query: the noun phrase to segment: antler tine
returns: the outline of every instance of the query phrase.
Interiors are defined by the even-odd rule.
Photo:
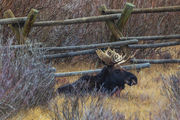
[[[97,51],[96,49],[96,52],[99,58],[104,61],[106,65],[112,65],[116,64],[121,61],[126,57],[122,55],[120,55],[116,52],[114,51],[116,50],[112,50],[108,47],[107,51],[106,49],[104,53],[103,51],[98,49]]]
[[[97,48],[96,53],[101,60],[105,62],[106,65],[111,65],[112,64],[111,59],[106,50],[104,53],[102,50],[98,49]]]
[[[121,55],[118,53],[114,51],[116,50],[113,50],[112,60],[113,60],[115,64],[119,63],[119,62],[123,61],[126,56],[126,53],[125,55]]]
[[[134,57],[136,55],[137,51],[137,49],[133,54],[133,55],[127,57],[129,58],[127,58],[125,60],[126,55],[125,55],[123,59],[125,59],[120,62],[118,63],[119,65],[126,62],[130,59]]]
[[[127,54],[125,54],[123,50],[123,55],[122,53],[121,55],[118,53],[114,51],[116,50],[111,50],[108,46],[108,49],[103,52],[103,51],[99,49],[97,50],[96,51],[97,54],[100,59],[105,62],[106,65],[111,65],[118,64],[119,65],[124,63],[133,57],[134,57],[137,51],[131,56],[128,56],[126,59]]]

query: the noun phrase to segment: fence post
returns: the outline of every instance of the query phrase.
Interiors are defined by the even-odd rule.
[[[134,7],[136,7],[134,5],[130,3],[126,3],[125,8],[124,8],[121,16],[118,22],[117,21],[117,25],[120,31],[122,31],[122,30],[126,24],[131,15],[132,12]]]
[[[116,25],[117,25],[120,32],[122,33],[122,31],[128,20],[131,15],[132,11],[133,11],[134,5],[130,3],[126,3],[126,4],[122,12],[121,16]],[[115,41],[117,40],[113,37],[115,36],[111,36],[111,41]],[[122,36],[120,37],[123,37],[123,33]]]
[[[115,20],[107,20],[106,23],[108,27],[112,33],[113,35],[116,39],[120,39],[120,37],[123,37],[122,33],[120,31],[114,21]],[[99,8],[99,12],[100,10],[101,14],[104,14],[104,11],[108,9],[105,7],[107,6],[103,5]],[[111,42],[113,42],[112,40]]]
[[[31,9],[31,10],[28,15],[27,17],[27,21],[26,19],[22,32],[23,38],[20,44],[24,44],[32,27],[32,26],[36,19],[38,14],[38,10],[34,9]]]
[[[13,26],[13,24],[9,24],[8,26],[9,26],[15,35],[17,40],[15,43],[15,44],[18,43],[19,43],[20,39],[20,26],[16,25],[18,26]],[[4,12],[4,18],[15,18],[15,16],[11,10],[9,8],[8,10]]]
[[[27,17],[27,21],[26,19],[25,23],[20,23],[10,24],[8,25],[11,29],[15,35],[17,39],[18,43],[17,41],[17,44],[24,44],[26,39],[27,39],[29,33],[32,27],[32,26],[36,19],[38,12],[38,10],[32,9],[31,10],[28,15]],[[4,12],[4,18],[15,18],[15,16],[11,10],[10,9]]]

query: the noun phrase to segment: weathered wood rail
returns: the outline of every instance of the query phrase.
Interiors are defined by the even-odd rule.
[[[4,46],[0,46],[0,50],[5,49],[13,49],[11,50],[16,49],[21,49],[31,47],[36,47],[34,46],[38,47],[42,46],[42,43],[33,43],[35,44],[30,44],[18,45]]]
[[[63,20],[48,21],[44,21],[36,22],[33,24],[33,27],[44,26],[51,26],[64,25],[79,24],[83,23],[96,22],[100,22],[104,21],[109,20],[119,19],[121,15],[122,14],[112,14],[110,15],[106,15],[94,16],[88,17],[78,18]],[[4,19],[0,19],[0,24],[4,25],[5,24],[16,24],[21,23],[23,24],[27,19],[27,17],[18,17],[14,18],[10,18]]]
[[[44,55],[43,58],[46,59],[52,59],[61,58],[70,57],[89,54],[93,54],[97,53],[95,51],[95,49],[87,49],[89,50],[84,50],[72,52],[67,52],[56,54]],[[138,49],[151,48],[166,47],[178,45],[180,45],[180,41],[176,41],[178,42],[169,42],[163,43],[147,44],[138,44],[128,45],[129,48],[134,49]],[[123,46],[119,47],[121,46],[114,46],[111,48],[121,49],[122,47]]]
[[[137,49],[148,48],[152,48],[165,47],[173,46],[180,45],[180,41],[177,41],[173,42],[169,42],[161,43],[147,44],[140,44],[128,45],[129,48]]]
[[[93,54],[97,53],[95,51],[95,49],[88,49],[90,50],[85,50],[73,52],[68,52],[56,54],[45,55],[41,58],[44,59],[52,59],[61,58],[72,57],[82,55]]]
[[[97,70],[92,70],[82,71],[70,72],[60,73],[56,73],[54,74],[56,78],[57,77],[65,77],[70,76],[81,75],[88,74],[97,73],[101,71],[101,69],[95,69]],[[137,69],[137,70],[145,68],[149,68],[150,66],[150,64],[148,63],[144,63],[140,64],[136,64],[123,66],[122,67],[127,70]]]
[[[151,36],[143,36],[129,37],[121,37],[120,40],[124,40],[135,39],[146,41],[151,40],[162,40],[175,39],[180,39],[180,34],[175,34],[173,35],[165,35]]]
[[[180,11],[180,6],[165,6],[167,7],[162,7],[148,8],[143,8],[133,9],[132,14],[136,14],[149,13],[153,13],[168,12],[176,12]],[[123,9],[109,9],[102,11],[107,14],[109,14],[122,13],[123,11]]]
[[[88,49],[92,49],[103,48],[107,47],[120,46],[124,46],[126,45],[138,43],[138,40],[134,39],[134,40],[121,41],[115,42],[104,43],[96,44],[85,45],[73,46],[56,47],[49,47],[39,48],[39,50],[56,51],[60,51],[69,50],[75,50]]]
[[[180,63],[180,59],[156,59],[158,60],[150,59],[131,59],[130,61],[133,63],[148,63],[146,62],[153,64],[159,64],[172,63]]]
[[[168,35],[152,36],[146,36],[130,37],[121,37],[121,38],[122,41],[121,41],[112,43],[113,44],[117,44],[116,45],[110,45],[111,44],[111,43],[107,43],[108,45],[113,46],[115,46],[122,45],[120,44],[124,42],[121,42],[124,41],[125,41],[125,43],[130,41],[127,40],[131,40],[136,39],[139,41],[144,40],[142,41],[155,40],[165,40],[176,39],[180,39],[180,34],[177,34],[173,35]],[[106,43],[101,43],[99,44],[83,45],[76,46],[72,46],[56,47],[50,47],[38,48],[41,50],[53,51],[68,50],[84,49],[88,49],[97,48],[95,47],[94,46],[98,45],[96,46],[99,46],[100,49],[102,45],[103,47],[101,48],[106,47],[108,46],[105,45]],[[24,48],[29,45],[12,45],[10,46],[0,46],[0,49],[8,48],[15,49]],[[39,43],[35,43],[35,45],[37,44],[41,44]],[[93,47],[89,47],[92,46],[93,46]]]
[[[123,11],[123,9],[118,10],[116,9],[109,9],[102,11],[109,14],[112,14],[110,15],[106,15],[94,16],[90,17],[78,18],[66,20],[47,21],[35,22],[33,25],[33,27],[42,26],[47,26],[62,25],[77,24],[81,23],[96,22],[111,20],[117,19],[120,18],[121,14],[117,14],[118,13],[122,13]],[[165,7],[149,8],[143,8],[135,9],[130,13],[132,14],[143,13],[147,13],[164,12],[176,12],[180,11],[180,6],[169,6]],[[27,19],[27,17],[15,17],[17,18],[12,18],[0,19],[0,23],[1,25],[8,24],[15,24],[24,23]],[[115,12],[116,14],[114,14]]]

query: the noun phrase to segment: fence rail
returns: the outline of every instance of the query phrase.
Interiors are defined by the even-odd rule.
[[[87,49],[89,50],[84,50],[72,52],[68,52],[56,54],[45,55],[41,58],[46,59],[51,59],[60,58],[71,57],[81,55],[91,54],[95,54],[95,52],[96,54],[95,49]],[[148,44],[138,44],[128,45],[129,48],[135,49],[154,48],[163,47],[167,47],[171,46],[180,45],[180,41],[176,41],[178,42],[168,42],[164,43]],[[113,48],[119,49],[122,47],[118,46],[113,46]]]
[[[50,26],[63,25],[78,24],[82,23],[97,22],[105,21],[110,20],[119,19],[121,15],[122,14],[110,14],[112,15],[107,15],[93,16],[89,17],[77,18],[73,19],[61,20],[49,21],[45,21],[35,22],[33,25],[33,27],[44,26]],[[0,24],[5,25],[3,24],[8,24],[23,23],[27,20],[27,17],[17,17],[15,18],[10,18],[4,19],[0,19]]]
[[[147,44],[140,44],[128,45],[129,48],[137,49],[148,48],[152,48],[165,47],[173,46],[180,45],[180,41],[175,41],[177,42],[169,42],[161,43]]]
[[[103,12],[109,14],[107,15],[93,16],[89,17],[77,18],[73,19],[61,20],[49,21],[45,21],[35,22],[33,25],[33,27],[42,26],[48,26],[63,25],[78,24],[82,23],[97,22],[110,20],[119,19],[121,15],[120,13],[124,12],[123,11],[123,9],[108,9],[103,11]],[[144,13],[148,13],[165,12],[173,12],[180,11],[180,6],[168,6],[166,7],[149,8],[144,8],[134,9],[131,14]],[[0,24],[2,25],[7,24],[11,24],[24,23],[27,19],[27,17],[15,17],[17,18],[12,18],[0,19]]]
[[[73,50],[88,49],[92,49],[103,48],[107,47],[120,46],[125,46],[125,45],[138,43],[138,40],[134,39],[134,40],[121,41],[115,42],[104,43],[96,44],[85,45],[73,46],[56,47],[49,47],[39,48],[39,50],[56,51],[69,50]]]
[[[0,46],[0,50],[5,49],[21,49],[19,48],[23,49],[24,48],[38,46],[38,47],[43,45],[41,44],[43,43],[33,43],[35,44],[30,44],[20,45],[16,45],[4,46]]]
[[[95,49],[88,49],[90,50],[85,50],[73,52],[68,52],[56,54],[45,55],[41,58],[44,59],[50,59],[63,58],[76,56],[90,54],[95,54],[95,52],[96,54]]]
[[[59,73],[54,73],[55,77],[63,77],[72,76],[81,75],[88,74],[97,73],[101,71],[101,69],[97,69],[95,70],[80,71],[73,72]],[[127,70],[138,69],[149,68],[150,67],[150,63],[144,63],[142,64],[137,64],[122,66],[122,67]]]
[[[165,7],[148,8],[143,8],[133,9],[132,13],[130,14],[134,14],[147,13],[153,13],[168,12],[176,12],[180,11],[180,6],[167,6]],[[108,9],[104,11],[104,13],[109,14],[122,13],[123,11],[123,9]]]
[[[175,34],[173,35],[167,35],[153,36],[145,36],[131,37],[121,37],[120,41],[121,40],[127,40],[132,39],[145,40],[145,41],[148,40],[162,40],[175,39],[180,39],[180,34]]]
[[[25,22],[27,19],[27,17],[17,17],[15,18],[10,18],[0,19],[0,25],[11,24],[25,23]]]
[[[150,59],[131,59],[130,61],[134,63],[148,63],[146,62],[153,64],[158,64],[171,63],[180,63],[180,59],[160,59],[156,60]]]
[[[98,47],[101,48],[102,46],[107,47],[106,44],[110,45],[110,47],[112,46],[116,46],[124,44],[126,44],[127,41],[127,44],[133,43],[133,44],[137,42],[135,42],[137,38],[138,42],[140,40],[145,40],[143,41],[150,40],[163,40],[176,39],[180,39],[180,34],[175,34],[173,35],[169,35],[153,36],[146,36],[130,37],[121,37],[121,39],[122,41],[117,42],[107,43],[96,44],[86,45],[73,46],[57,47],[49,47],[39,48],[41,51],[41,49],[44,50],[51,51],[55,50],[53,51],[64,50],[68,50],[83,49],[88,49],[97,48],[93,46],[97,46],[98,49]],[[24,48],[28,45],[13,45],[11,46],[0,46],[0,49],[8,48],[15,49]],[[35,45],[37,44],[41,44],[39,43],[35,43]],[[118,45],[113,45],[116,44]]]

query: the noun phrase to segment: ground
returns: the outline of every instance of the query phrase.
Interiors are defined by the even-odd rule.
[[[126,114],[125,115],[127,119],[131,116],[137,117],[141,119],[152,119],[150,118],[157,115],[162,111],[164,110],[169,103],[168,99],[163,95],[162,87],[163,87],[161,76],[168,76],[175,73],[179,70],[178,65],[169,64],[167,65],[163,64],[165,65],[151,65],[151,67],[142,70],[137,72],[136,70],[130,71],[137,75],[138,79],[138,85],[132,87],[126,86],[125,90],[121,92],[120,96],[118,97],[110,97],[105,101],[108,103],[112,106],[114,111],[118,111],[124,114]],[[50,116],[46,113],[49,113],[49,111],[43,107],[44,108],[37,107],[36,108],[26,111],[22,111],[17,115],[13,118],[13,120],[17,119],[30,120],[40,120],[38,119],[49,120]],[[63,64],[62,63],[57,65],[56,64],[57,72],[84,70],[93,69],[94,65],[87,63],[80,63],[73,65],[73,68],[71,65]],[[77,76],[73,77],[61,78],[63,81],[68,80],[71,82],[77,79],[79,77]],[[62,99],[59,99],[59,104],[60,104]],[[59,86],[57,84],[56,88]]]

